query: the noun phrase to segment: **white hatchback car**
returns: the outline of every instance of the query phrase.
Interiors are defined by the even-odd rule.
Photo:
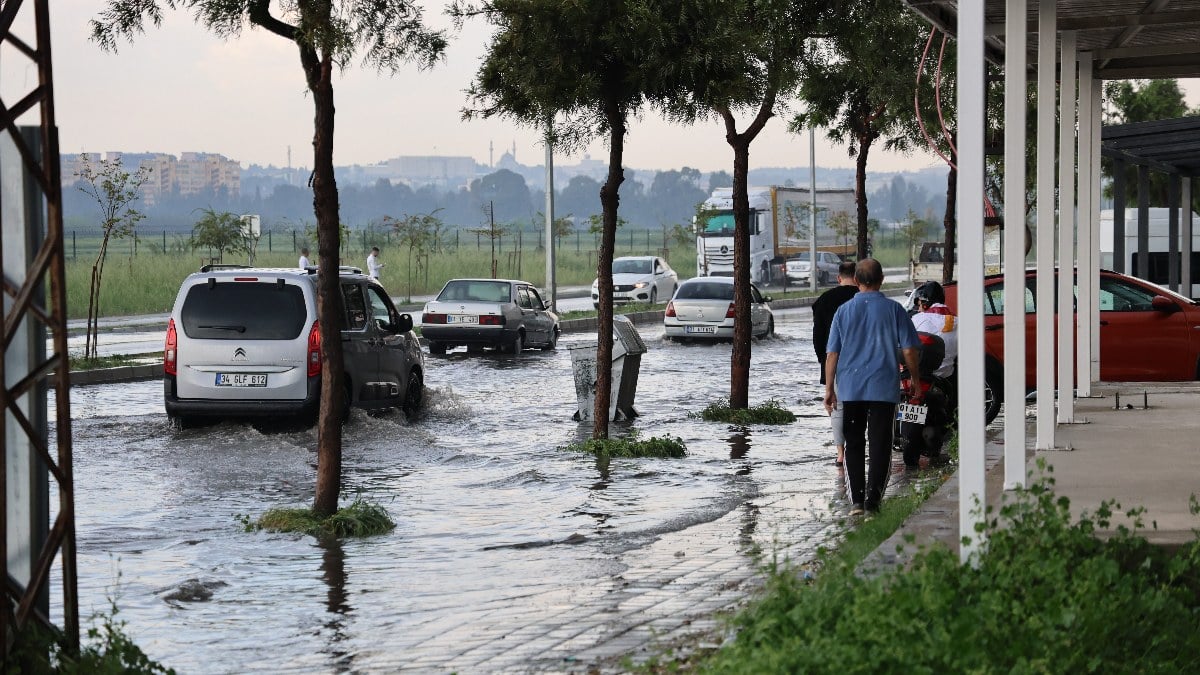
[[[614,287],[613,300],[614,305],[637,303],[657,304],[661,299],[672,298],[679,284],[678,275],[663,258],[655,256],[627,256],[614,259],[612,267],[613,283]],[[598,309],[599,305],[598,278],[592,284],[591,295],[593,306]]]
[[[322,353],[317,317],[315,270],[255,268],[236,265],[212,265],[186,277],[179,290],[168,325],[164,357],[164,401],[167,415],[177,427],[197,418],[295,418],[304,422],[315,419],[320,401]],[[346,384],[344,395],[347,404],[366,409],[399,407],[411,414],[420,406],[423,396],[424,359],[409,315],[398,313],[383,287],[354,268],[341,268],[340,283],[344,311],[340,325]]]
[[[735,316],[734,301],[734,279],[730,277],[697,277],[683,281],[667,306],[664,316],[665,337],[678,340],[693,338],[728,339],[733,338]],[[768,304],[772,298],[763,295],[755,285],[751,282],[751,332],[756,338],[774,334],[773,314]]]

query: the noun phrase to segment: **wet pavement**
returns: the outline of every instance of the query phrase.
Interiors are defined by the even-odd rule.
[[[113,596],[133,638],[150,656],[183,673],[300,672],[551,672],[620,671],[624,659],[642,660],[683,639],[720,640],[719,614],[741,607],[761,581],[762,555],[805,560],[841,533],[846,506],[821,403],[807,309],[777,314],[777,337],[754,343],[751,402],[776,398],[800,417],[794,425],[740,428],[704,422],[689,415],[728,394],[729,345],[665,343],[658,325],[640,327],[651,350],[643,357],[634,422],[613,424],[613,433],[680,436],[690,451],[684,460],[618,459],[606,464],[561,448],[591,431],[570,419],[576,407],[568,348],[590,336],[566,335],[557,352],[469,355],[462,351],[428,359],[429,406],[417,420],[355,413],[344,439],[343,504],[360,494],[384,506],[398,526],[388,535],[324,543],[305,536],[243,531],[239,516],[311,503],[316,439],[312,431],[265,432],[248,425],[227,424],[175,433],[166,426],[159,381],[72,388],[81,612],[104,611]],[[892,488],[905,482],[900,468]]]

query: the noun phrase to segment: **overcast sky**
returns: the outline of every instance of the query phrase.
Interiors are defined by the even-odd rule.
[[[103,9],[105,0],[60,0],[50,3],[56,111],[61,149],[65,153],[114,151],[180,153],[186,151],[215,152],[248,164],[287,165],[290,146],[292,166],[311,166],[313,105],[306,92],[296,49],[287,41],[258,29],[245,30],[240,38],[225,43],[199,27],[186,10],[166,11],[162,25],[120,47],[118,54],[104,53],[89,37],[88,21]],[[460,121],[466,89],[477,68],[491,29],[480,20],[452,34],[445,61],[425,73],[408,66],[395,76],[384,76],[355,64],[335,80],[335,165],[370,164],[401,155],[468,155],[483,163],[489,162],[489,144],[493,144],[495,161],[515,144],[518,162],[534,165],[544,162],[544,150],[535,131],[504,121]],[[716,121],[691,127],[673,126],[651,115],[632,125],[626,143],[625,166],[661,170],[688,166],[706,171],[732,169],[732,152],[724,140],[723,126]],[[751,167],[808,166],[808,138],[786,133],[784,119],[774,117],[751,147]],[[906,157],[872,150],[870,170],[893,171],[943,165],[940,159],[923,153]],[[844,147],[830,145],[818,135],[817,164],[825,167],[854,166]],[[441,9],[445,3],[427,1],[426,23],[451,28]],[[5,99],[13,98],[10,87],[21,79],[8,73],[16,59],[5,53]],[[605,159],[607,147],[598,141],[587,150],[593,159]],[[566,164],[576,163],[583,154],[554,160]],[[36,69],[30,68],[24,76],[36,80]]]

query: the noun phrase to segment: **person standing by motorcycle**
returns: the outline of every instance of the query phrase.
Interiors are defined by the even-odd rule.
[[[838,278],[838,285],[824,292],[813,304],[813,343],[820,370],[820,382],[823,386],[826,382],[825,363],[829,331],[836,311],[859,291],[854,277],[855,269],[855,262],[844,261],[839,265]],[[831,426],[837,453],[836,465],[842,466],[844,461],[845,441],[842,427],[843,409],[839,402],[831,414]]]
[[[916,331],[931,333],[942,338],[946,350],[942,363],[932,373],[937,377],[949,380],[952,376],[956,367],[958,326],[957,318],[945,304],[945,293],[941,285],[935,281],[928,281],[917,287],[913,292],[913,300],[917,313],[911,317]]]
[[[857,263],[854,275],[860,291],[835,313],[827,344],[825,406],[830,415],[840,400],[844,407],[843,428],[846,442],[845,465],[851,493],[851,516],[878,511],[890,469],[894,425],[900,390],[900,378],[896,350],[900,349],[919,398],[921,390],[918,362],[921,344],[911,321],[902,306],[880,292],[884,277],[882,267],[876,259],[866,258]],[[869,469],[865,466],[868,446],[870,453]]]

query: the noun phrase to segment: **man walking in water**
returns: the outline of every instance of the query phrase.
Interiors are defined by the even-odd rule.
[[[882,267],[876,259],[866,258],[857,263],[855,271],[859,292],[837,310],[830,330],[825,368],[826,382],[824,402],[827,411],[831,414],[840,401],[844,408],[845,464],[851,492],[851,516],[879,510],[890,467],[896,406],[900,398],[899,365],[896,355],[897,349],[901,350],[917,392],[921,392],[918,366],[920,342],[911,321],[902,306],[880,292],[883,280]],[[869,468],[864,467],[869,446]]]
[[[820,384],[826,384],[826,375],[824,366],[826,359],[826,350],[830,328],[837,309],[852,298],[859,291],[854,278],[855,262],[844,261],[839,265],[838,278],[838,285],[824,292],[812,306],[813,316],[813,343],[820,370]],[[842,466],[844,460],[845,440],[842,426],[843,410],[840,404],[835,407],[831,415],[831,425],[837,453],[836,464]]]
[[[379,261],[380,249],[376,246],[371,249],[367,258],[366,263],[368,275],[371,279],[378,281],[380,276],[381,269],[384,263]]]

